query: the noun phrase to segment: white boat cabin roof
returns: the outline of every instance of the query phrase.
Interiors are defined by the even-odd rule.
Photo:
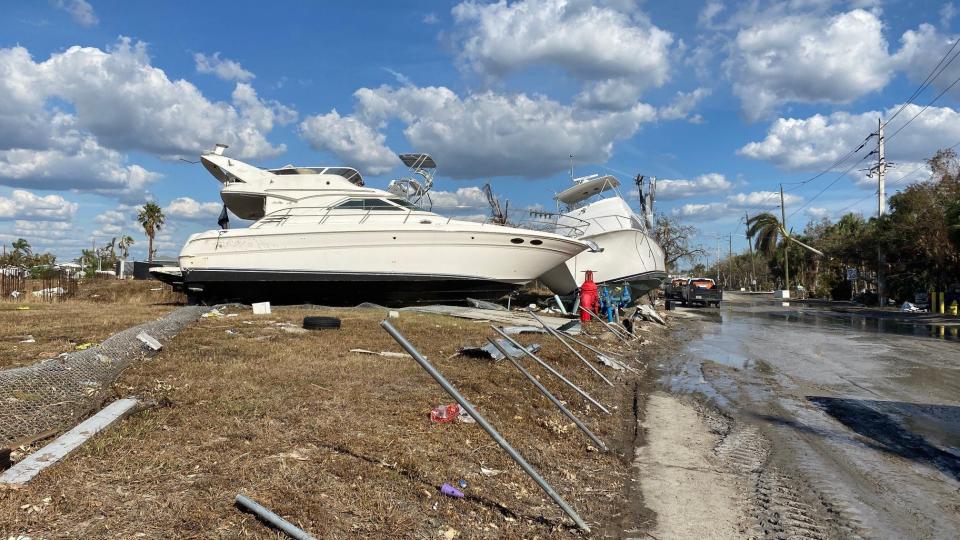
[[[292,165],[288,165],[278,169],[267,169],[267,171],[277,175],[333,175],[340,176],[358,186],[364,186],[363,178],[357,170],[349,167],[297,167]]]
[[[554,197],[556,201],[568,205],[573,205],[603,192],[619,187],[620,183],[616,178],[610,175],[606,175],[602,176],[595,174],[590,176],[580,177],[573,180],[574,184],[573,186],[561,192]]]

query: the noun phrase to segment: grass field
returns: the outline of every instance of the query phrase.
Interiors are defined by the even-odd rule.
[[[276,534],[231,506],[235,493],[245,493],[320,538],[442,538],[446,537],[561,538],[579,535],[562,513],[475,423],[432,424],[427,416],[432,407],[453,401],[412,359],[383,357],[349,352],[353,347],[385,352],[402,350],[377,324],[386,314],[379,309],[325,310],[277,307],[270,316],[253,316],[248,309],[231,308],[239,316],[203,319],[180,334],[158,356],[127,371],[115,385],[117,396],[138,395],[155,399],[162,405],[133,416],[97,438],[21,490],[0,492],[0,533],[45,538],[276,538]],[[481,343],[494,333],[484,323],[405,311],[393,324],[428,357],[596,529],[620,536],[623,527],[641,522],[639,494],[631,489],[631,459],[638,437],[635,411],[642,410],[646,382],[642,376],[617,374],[616,387],[608,387],[545,335],[523,335],[521,341],[544,344],[542,355],[614,412],[605,416],[531,362],[524,363],[614,450],[602,454],[509,364],[454,355],[460,345]],[[304,315],[334,315],[343,318],[343,329],[300,333],[286,332],[278,323],[299,325]],[[439,485],[466,480],[466,499],[452,499],[439,494]],[[632,364],[640,370],[653,353],[648,351]],[[595,343],[614,350],[617,345],[596,339]]]
[[[113,282],[94,288],[81,288],[81,297],[59,302],[0,302],[0,369],[27,365],[71,351],[86,343],[97,343],[123,329],[155,319],[176,308],[176,299],[166,286],[162,291],[151,291],[149,286],[160,287],[156,282]]]

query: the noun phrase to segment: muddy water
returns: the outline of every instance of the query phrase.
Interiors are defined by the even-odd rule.
[[[664,382],[676,391],[701,394],[741,422],[757,427],[768,441],[770,450],[764,454],[765,466],[794,484],[797,500],[806,500],[802,515],[795,516],[796,532],[783,523],[767,531],[771,537],[783,534],[814,538],[839,537],[855,534],[871,537],[905,538],[909,537],[960,538],[960,348],[954,328],[917,326],[841,314],[831,314],[749,297],[733,297],[722,310],[687,310],[684,314],[695,319],[703,336],[690,342],[682,356],[667,371]]]

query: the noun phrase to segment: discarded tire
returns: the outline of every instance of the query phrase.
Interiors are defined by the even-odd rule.
[[[333,317],[315,316],[313,317],[305,317],[303,320],[303,328],[310,330],[333,329],[338,329],[341,327],[341,323],[340,319]]]

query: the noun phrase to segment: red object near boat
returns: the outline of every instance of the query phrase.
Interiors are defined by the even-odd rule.
[[[585,322],[591,320],[591,315],[586,311],[589,310],[595,313],[599,312],[599,297],[597,285],[593,281],[593,271],[586,271],[585,280],[580,289],[580,306],[587,309],[581,309],[580,317],[581,321]]]

